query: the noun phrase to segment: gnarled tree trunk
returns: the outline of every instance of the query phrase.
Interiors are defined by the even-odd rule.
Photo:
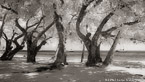
[[[27,62],[34,63],[36,62],[36,56],[38,52],[41,48],[42,46],[46,44],[46,40],[43,40],[37,47],[37,42],[33,42],[32,44],[32,39],[28,38],[27,41]]]
[[[85,49],[85,45],[83,43],[83,48],[81,58],[81,64],[83,62],[84,58]]]
[[[48,38],[44,40],[38,45],[37,46],[38,41],[51,26],[52,28],[52,26],[54,23],[54,21],[43,30],[40,32],[36,38],[33,38],[33,33],[36,32],[36,31],[40,25],[45,16],[42,16],[39,21],[29,26],[28,23],[30,19],[29,18],[26,24],[26,29],[24,29],[19,23],[17,18],[15,21],[16,25],[22,32],[25,37],[24,36],[24,41],[27,41],[27,62],[35,63],[36,61],[36,59],[35,58],[38,52],[41,48],[42,46],[46,44],[46,40],[48,39],[50,38]],[[34,30],[29,33],[26,31],[30,28],[33,27],[35,26],[37,26],[33,29]]]
[[[69,63],[66,62],[66,56],[65,49],[64,40],[65,42],[64,38],[65,40],[64,35],[64,28],[60,21],[60,17],[57,13],[56,11],[54,12],[55,18],[56,28],[58,33],[59,39],[58,50],[57,57],[53,64],[51,65],[50,69],[61,69],[62,67],[63,66]]]
[[[36,59],[35,58],[38,51],[37,50],[37,43],[35,41],[35,44],[32,40],[32,35],[30,33],[27,38],[27,62],[35,63],[36,61]]]
[[[102,59],[100,55],[100,45],[96,46],[94,45],[90,45],[90,48],[88,50],[88,58],[86,64],[86,66],[95,66],[97,63],[102,62]]]
[[[36,43],[28,43],[27,41],[27,62],[34,63],[36,62],[36,58],[35,58],[38,52],[37,48],[36,44],[37,45]]]
[[[16,39],[13,40],[13,44],[14,43],[16,47],[10,51],[10,53],[8,55],[8,60],[12,60],[12,59],[16,53],[17,53],[24,48],[24,46],[25,40],[23,39],[24,40],[20,43],[22,44],[18,43],[18,38],[19,40],[22,36],[23,37],[24,34],[22,34],[20,35],[14,38]],[[14,37],[13,35],[12,39]]]
[[[118,41],[120,37],[120,31],[119,31],[110,49],[103,63],[103,65],[107,66],[107,65],[111,64],[114,56],[115,49],[117,45]]]
[[[23,49],[25,47],[23,45],[19,45],[17,46],[16,47],[16,48],[12,50],[9,54],[8,60],[12,60],[12,59],[16,53],[17,53]]]
[[[29,33],[27,37],[27,62],[35,63],[36,61],[36,56],[38,52],[41,48],[42,46],[46,44],[46,40],[43,40],[38,46],[37,43],[38,41],[35,40],[34,42],[32,38],[33,37],[32,33]]]
[[[24,36],[23,35],[23,34],[20,35],[16,37],[14,37],[16,33],[15,34],[13,30],[13,34],[11,38],[12,39],[8,39],[7,35],[3,32],[4,37],[3,38],[5,39],[6,43],[6,48],[4,53],[1,58],[1,60],[6,60],[4,61],[8,60],[12,60],[12,59],[16,53],[23,49],[24,47],[24,42],[26,41],[22,41],[21,46],[17,41],[18,39]],[[11,48],[13,48],[12,43],[14,43],[16,47],[13,49]],[[13,39],[14,39],[14,40],[13,41]]]
[[[36,59],[35,58],[38,52],[41,48],[42,46],[46,44],[46,40],[52,38],[50,37],[48,38],[43,40],[38,46],[37,43],[38,45],[38,41],[45,32],[51,27],[52,27],[53,23],[54,24],[54,20],[50,25],[47,26],[44,30],[40,32],[36,38],[33,38],[33,34],[37,28],[33,29],[35,30],[30,33],[27,33],[26,37],[27,35],[27,62],[34,63],[36,62]]]
[[[10,39],[5,39],[6,41],[6,48],[2,56],[1,55],[1,60],[6,61],[4,60],[8,60],[9,54],[11,52],[12,48],[13,48],[11,44],[12,44],[12,40]]]
[[[84,42],[88,52],[88,59],[86,63],[86,66],[93,66],[100,62],[102,62],[102,60],[100,54],[100,46],[101,44],[99,40],[102,30],[104,26],[110,18],[114,15],[114,11],[111,12],[107,15],[106,16],[102,21],[98,27],[95,33],[92,38],[93,39],[88,38],[91,36],[91,33],[89,33],[85,36],[80,30],[81,22],[82,22],[84,17],[85,17],[87,8],[94,0],[86,0],[88,1],[84,2],[78,16],[76,24],[76,31],[78,35],[82,40]],[[99,0],[95,3],[98,4],[102,2],[102,0]]]
[[[5,60],[12,60],[12,59],[16,53],[23,49],[24,47],[24,45],[16,45],[16,46],[13,50],[12,47],[13,49],[12,45],[12,41],[8,40],[10,41],[6,41],[6,48],[4,53],[1,57],[1,60],[5,61],[3,60],[7,61]]]
[[[5,61],[9,60],[13,60],[12,59],[16,53],[17,53],[25,47],[21,45],[17,46],[15,47],[17,48],[12,49],[12,45],[8,45],[10,46],[5,46],[7,47],[4,53],[1,57],[1,60]]]

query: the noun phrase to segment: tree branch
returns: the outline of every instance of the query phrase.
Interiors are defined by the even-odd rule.
[[[110,37],[114,37],[116,36],[111,34],[115,29],[116,31],[117,27],[113,27],[111,28],[107,29],[109,30],[103,31],[102,30],[101,35],[106,38]]]
[[[16,14],[17,16],[18,14],[18,12],[10,7],[7,7],[3,5],[1,5],[2,8],[10,11]]]
[[[5,24],[5,20],[7,15],[6,13],[3,18],[2,23],[0,30],[0,39],[2,37],[3,29]]]
[[[31,18],[29,18],[26,22],[26,30],[29,26],[28,25]]]
[[[49,37],[44,40],[48,40],[52,38],[53,37]]]
[[[5,14],[2,21],[1,29],[3,30],[3,29],[5,22],[5,21],[7,14]]]
[[[76,14],[72,15],[72,16],[69,22],[68,23],[69,29],[70,27],[70,23],[71,25],[72,21],[77,14]]]
[[[86,40],[86,38],[84,34],[80,31],[80,27],[81,23],[87,12],[86,11],[87,7],[95,0],[85,0],[84,4],[83,4],[78,16],[76,24],[76,31],[79,37],[84,41]],[[100,0],[96,1],[96,4],[99,5],[102,1],[103,0]]]
[[[24,36],[24,34],[21,34],[15,38],[14,41],[16,41],[20,38]]]
[[[14,32],[14,31],[13,29],[13,35],[12,35],[11,39],[12,41],[14,37],[17,33]]]
[[[85,36],[80,30],[80,26],[82,21],[86,14],[86,10],[87,8],[93,0],[89,0],[88,3],[86,0],[85,2],[82,6],[82,7],[79,13],[76,24],[76,31],[79,37],[84,41],[85,41]]]
[[[22,27],[21,26],[18,21],[18,18],[16,18],[15,21],[16,28],[17,27],[23,32],[21,33],[26,33],[26,30]]]
[[[143,42],[145,42],[145,38],[144,40],[140,40],[135,38],[128,38],[132,41],[134,41],[134,43],[141,42],[145,43]]]
[[[110,33],[115,30],[117,29],[117,27],[113,27],[106,30],[107,31],[102,31],[105,32]]]
[[[41,31],[34,41],[38,41],[45,32],[54,25],[55,21],[54,21],[49,25],[42,31]]]
[[[94,41],[94,43],[97,43],[98,40],[101,33],[101,32],[105,24],[107,23],[108,20],[109,20],[114,14],[115,11],[110,12],[103,20],[97,29],[97,31],[95,32],[94,36],[93,36],[92,41]],[[94,45],[95,45],[95,44]]]
[[[37,45],[37,50],[40,50],[42,46],[46,44],[47,43],[46,40],[43,40],[39,45],[38,47]]]
[[[7,35],[3,32],[2,32],[4,36],[3,38],[6,40],[8,40],[8,39]]]
[[[46,16],[42,16],[40,20],[37,24],[37,25],[34,30],[34,31],[37,30],[37,29],[41,23],[42,21],[45,17]]]
[[[36,30],[42,21],[45,18],[45,16],[42,16],[39,21],[29,26],[28,26],[28,23],[30,19],[28,19],[26,24],[27,27],[26,30],[28,30],[30,28],[34,26],[36,26],[36,28],[34,30]],[[37,26],[36,25],[37,25]]]
[[[21,45],[18,43],[18,39],[24,36],[24,34],[22,34],[18,36],[12,41],[14,42],[16,46],[17,46]],[[22,43],[23,43],[23,42],[22,41]]]
[[[125,25],[132,25],[136,24],[140,22],[139,20],[136,20],[132,22],[122,23]]]

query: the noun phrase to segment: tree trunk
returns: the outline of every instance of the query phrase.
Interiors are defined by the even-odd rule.
[[[36,58],[35,58],[37,54],[37,52],[38,52],[36,48],[38,47],[36,46],[34,46],[33,44],[31,45],[27,48],[27,62],[31,63],[35,63],[36,62]]]
[[[9,53],[8,60],[12,60],[12,59],[16,53],[17,53],[25,47],[20,45],[18,46],[13,50]]]
[[[42,46],[46,44],[46,40],[44,40],[38,45],[37,46],[38,40],[33,40],[35,41],[32,40],[33,34],[34,33],[31,33],[27,35],[27,62],[34,63],[36,62],[36,58],[35,58],[38,52],[41,48]]]
[[[88,50],[88,58],[86,64],[86,66],[94,66],[98,63],[102,62],[102,58],[100,56],[100,44],[99,46],[91,45],[91,46]]]
[[[2,23],[0,30],[0,40],[2,37],[3,31],[5,23],[5,21],[7,14],[5,14],[3,18]]]
[[[120,31],[119,31],[110,49],[103,63],[103,65],[107,66],[108,65],[112,63],[114,55],[115,49],[117,45],[117,43],[120,37]]]
[[[59,48],[55,62],[55,63],[59,63],[62,64],[63,63],[64,65],[65,60],[64,47],[64,45],[63,44],[59,44]]]
[[[14,47],[11,46],[12,42],[12,41],[8,39],[7,41],[6,39],[6,47],[5,51],[1,57],[1,60],[6,61],[4,60],[8,60],[8,55],[12,49]]]
[[[9,51],[7,49],[3,54],[0,59],[3,61],[9,60],[8,59],[8,55]]]
[[[81,59],[81,64],[83,62],[85,50],[85,45],[83,43],[83,47]]]
[[[79,13],[76,24],[76,31],[78,35],[82,40],[85,44],[86,47],[88,51],[88,59],[86,63],[86,66],[95,66],[98,62],[102,62],[102,60],[100,56],[100,47],[99,40],[102,30],[104,26],[110,18],[114,15],[114,11],[111,12],[107,15],[106,16],[102,21],[98,27],[95,33],[92,38],[92,40],[90,39],[89,38],[86,34],[86,37],[80,30],[81,23],[83,20],[87,12],[86,11],[87,7],[95,0],[86,0],[86,2],[84,2]],[[101,0],[99,0],[95,3],[98,5],[103,1]]]
[[[64,66],[67,62],[66,61],[66,55],[64,51],[65,50],[64,39],[63,31],[59,30],[61,28],[56,28],[58,29],[59,41],[58,48],[59,46],[58,50],[59,48],[55,62],[55,65],[56,63],[58,67],[63,64]]]
[[[37,50],[37,42],[33,42],[32,39],[33,34],[32,36],[33,33],[29,33],[27,36],[27,62],[34,63],[36,62],[36,59],[35,58],[38,51]]]
[[[56,28],[58,33],[59,39],[58,50],[57,57],[55,61],[51,66],[50,69],[61,69],[64,65],[68,64],[66,61],[66,54],[64,50],[65,50],[64,40],[65,42],[64,33],[64,28],[60,21],[60,17],[57,13],[56,11],[54,12],[56,21],[55,20],[56,24]]]
[[[100,47],[101,43],[99,41],[100,36],[103,28],[104,26],[110,18],[114,15],[114,11],[111,12],[107,15],[106,16],[102,21],[98,28],[97,29],[97,30],[93,36],[91,41],[90,46],[88,50],[89,54],[88,56],[88,60],[86,64],[88,66],[95,66],[97,63],[102,62],[102,59],[100,55]]]
[[[27,62],[34,63],[36,62],[36,56],[39,50],[41,49],[42,45],[46,45],[45,44],[44,42],[46,41],[42,41],[40,45],[38,46],[37,47],[37,42],[33,42],[32,44],[27,43]]]
[[[56,59],[50,68],[51,69],[61,69],[64,65],[68,65],[67,61],[66,60],[66,55],[64,51],[64,43],[63,45],[62,41],[59,40],[58,48],[59,46],[58,51],[56,58]],[[63,39],[62,37],[61,40]]]
[[[36,61],[35,56],[36,58],[36,54],[35,51],[31,51],[27,52],[27,62],[30,63],[35,63]]]
[[[23,49],[24,45],[24,40],[21,44],[21,45],[16,41],[24,35],[22,34],[16,37],[15,36],[16,34],[16,32],[15,34],[13,30],[13,34],[11,38],[12,39],[8,39],[7,35],[3,32],[4,37],[3,38],[5,39],[6,43],[6,48],[4,53],[1,58],[1,60],[12,60],[12,59],[17,52]],[[12,43],[14,43],[16,47],[13,49],[11,48],[13,48]],[[13,38],[15,37],[15,39]],[[13,39],[14,39],[14,40],[13,41]]]
[[[96,50],[96,54],[95,52],[96,56],[96,59],[97,63],[103,62],[102,61],[102,60],[100,52],[100,47],[101,43],[97,46]]]

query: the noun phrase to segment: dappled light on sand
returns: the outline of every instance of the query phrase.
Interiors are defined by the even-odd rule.
[[[131,75],[138,76],[139,77],[140,75],[141,79],[133,79],[138,81],[141,82],[145,82],[145,71],[144,73],[145,69],[145,61],[126,61],[122,62],[126,64],[122,65],[118,66],[120,65],[110,65],[104,69],[107,71],[118,72],[122,73],[133,74]],[[119,63],[121,62],[116,62]]]
[[[31,79],[32,78],[37,78],[35,77],[39,75],[39,73],[26,73],[28,74],[24,74],[27,78]]]
[[[145,69],[145,68],[130,68],[118,66],[111,65],[107,67],[106,70],[109,71],[116,71],[128,73],[136,75],[138,74],[139,75],[145,76],[145,71],[144,73]]]
[[[7,79],[11,76],[13,75],[11,74],[0,74],[0,79]]]
[[[21,82],[22,79],[25,82],[31,82],[29,81],[38,82],[47,82],[45,81],[54,82],[105,82],[105,80],[112,79],[117,79],[117,80],[124,79],[128,78],[133,80],[131,81],[124,81],[127,82],[144,82],[145,75],[144,70],[145,72],[145,65],[143,62],[145,61],[114,61],[113,64],[105,68],[99,67],[86,67],[84,64],[86,63],[80,63],[79,58],[76,58],[74,61],[70,56],[70,60],[69,65],[64,66],[64,69],[58,70],[47,70],[38,72],[37,73],[35,68],[48,66],[49,59],[52,57],[44,58],[44,62],[41,62],[43,58],[44,57],[38,57],[37,60],[40,63],[31,64],[33,63],[25,63],[23,58],[17,58],[10,62],[0,62],[0,82],[4,82],[5,78],[6,79],[8,80],[5,82]],[[135,79],[132,79],[133,77]],[[114,81],[116,82],[118,81]]]

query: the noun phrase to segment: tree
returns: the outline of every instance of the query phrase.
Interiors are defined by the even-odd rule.
[[[54,15],[55,23],[56,27],[59,39],[58,48],[56,55],[57,55],[56,60],[55,60],[53,64],[52,62],[52,66],[51,64],[50,69],[57,69],[55,68],[61,69],[61,67],[68,64],[66,61],[65,45],[64,43],[65,43],[64,28],[64,27],[61,22],[62,19],[60,15],[59,16],[56,10],[56,5],[55,4],[53,5],[54,7],[55,12],[54,10]]]
[[[51,37],[45,39],[41,41],[39,45],[37,45],[38,43],[39,38],[40,40],[40,36],[43,36],[41,34],[45,33],[54,23],[53,21],[49,26],[45,27],[47,28],[43,30],[38,36],[39,37],[36,37],[33,41],[33,32],[29,33],[27,36],[27,62],[30,62],[35,63],[36,62],[35,58],[38,52],[41,48],[44,44],[45,45],[47,40],[51,38]],[[44,31],[45,31],[45,32],[44,33]]]
[[[31,28],[37,24],[36,22],[35,24],[28,26],[27,24],[27,28],[25,29],[22,28],[19,23],[17,18],[16,18],[15,22],[16,28],[17,26],[19,30],[20,29],[22,33],[19,34],[14,31],[16,30],[13,30],[13,35],[12,35],[10,40],[4,31],[3,34],[4,37],[3,37],[6,42],[6,46],[4,54],[1,56],[1,60],[12,60],[12,59],[16,53],[23,49],[24,47],[25,41],[26,43],[27,30]],[[22,41],[20,42],[17,41],[20,39],[22,38]],[[14,45],[11,44],[14,43]],[[28,21],[26,22],[28,23]]]
[[[2,36],[5,23],[6,15],[8,14],[5,14],[3,18],[2,23],[0,30],[0,40]]]
[[[108,65],[112,63],[113,58],[116,46],[117,46],[118,41],[120,37],[120,30],[117,35],[116,36],[116,37],[108,53],[108,54],[105,59],[103,63],[103,64],[107,66]]]
[[[12,59],[16,53],[23,49],[24,47],[24,41],[25,43],[24,39],[19,45],[18,40],[19,39],[24,36],[22,35],[24,34],[21,34],[16,37],[15,36],[16,34],[13,29],[13,34],[10,40],[9,38],[8,38],[6,34],[6,33],[3,32],[4,37],[3,37],[6,42],[6,47],[4,52],[2,56],[1,55],[1,60],[5,61],[8,60],[12,60]],[[12,45],[13,42],[15,45],[15,47],[13,46]]]
[[[50,24],[47,26],[40,32],[37,31],[38,28],[41,27],[40,25],[45,16],[41,17],[41,18],[38,22],[34,24],[29,26],[27,24],[26,27],[27,25],[26,31],[23,27],[22,28],[18,22],[18,19],[16,19],[16,24],[19,29],[23,32],[23,35],[24,33],[26,38],[27,44],[27,62],[30,62],[35,63],[36,62],[35,58],[38,52],[41,48],[42,46],[46,44],[46,40],[50,39],[52,37],[46,38],[45,36],[45,39],[41,41],[39,45],[38,46],[38,42],[40,39],[50,27],[52,27],[54,23],[54,21]],[[34,27],[32,31],[28,32],[27,33],[28,28],[32,28],[30,27]],[[34,37],[34,33],[38,33],[38,35]],[[25,23],[28,24],[28,23],[29,22]]]
[[[46,1],[41,0],[43,1],[36,0],[38,1],[34,0],[20,0],[22,1],[16,0],[12,0],[10,1],[5,1],[0,4],[2,8],[8,11],[8,12],[12,13],[13,17],[10,19],[15,19],[15,22],[16,26],[22,33],[19,37],[20,39],[20,36],[24,38],[23,39],[22,43],[25,44],[23,43],[27,42],[27,50],[28,48],[27,53],[28,51],[27,56],[27,62],[31,62],[35,63],[35,57],[37,53],[41,48],[42,46],[46,44],[46,40],[50,39],[52,37],[47,38],[45,34],[45,32],[55,23],[53,22],[45,28],[45,24],[43,27],[41,23],[43,21],[44,23],[44,16],[45,18],[44,14],[47,14],[47,10],[42,8],[43,6],[47,6],[48,4],[49,3],[45,4],[42,4]],[[19,19],[27,20],[25,26],[21,26],[20,22],[19,24]],[[17,47],[19,46],[17,41],[15,41],[19,38],[17,38],[12,41],[13,43],[14,41],[14,45],[15,43]],[[38,30],[38,29],[43,29],[40,33]],[[40,20],[38,22],[35,21],[40,18]],[[49,18],[47,21],[51,21]],[[41,39],[43,38],[43,39],[41,42],[40,39]],[[36,23],[32,24],[33,23],[33,22],[37,22]],[[30,22],[31,24],[33,25],[29,25]],[[47,1],[49,2],[51,0]],[[51,12],[51,7],[50,10]],[[29,21],[32,20],[34,21]],[[51,2],[53,2],[52,0]],[[49,6],[51,6],[50,4]],[[48,15],[50,15],[49,13]],[[31,19],[32,18],[34,19]]]
[[[103,61],[102,60],[100,54],[100,46],[102,41],[101,40],[102,36],[106,38],[107,37],[113,37],[115,36],[111,34],[112,32],[113,31],[117,29],[118,28],[114,27],[110,28],[105,31],[103,31],[103,29],[108,21],[115,15],[118,14],[118,15],[121,13],[117,13],[122,11],[123,12],[127,15],[128,14],[133,14],[132,16],[133,18],[135,14],[131,12],[134,11],[130,8],[136,5],[131,3],[132,2],[128,2],[128,3],[122,0],[119,0],[115,6],[112,6],[112,4],[108,14],[105,16],[99,25],[97,29],[92,37],[92,39],[88,38],[92,35],[90,34],[86,34],[86,35],[81,32],[80,30],[81,24],[86,15],[89,11],[91,4],[94,4],[95,1],[95,7],[103,2],[103,0],[97,0],[99,1],[91,0],[84,0],[84,3],[83,1],[82,6],[77,19],[76,26],[76,31],[79,37],[81,38],[85,45],[87,49],[88,53],[88,59],[86,63],[87,66],[94,66],[98,63]],[[113,1],[109,1],[112,3],[113,3]],[[139,20],[135,21],[133,22],[139,22],[137,21]],[[123,24],[125,24],[124,22]],[[126,11],[127,10],[129,11]]]
[[[112,63],[114,55],[115,49],[120,38],[121,34],[121,32],[119,31],[116,36],[116,38],[115,38],[111,47],[110,50],[109,50],[107,55],[104,61],[103,60],[103,65],[107,66]],[[132,26],[141,22],[137,19],[137,20],[131,22],[127,22],[120,25],[121,27],[118,27],[119,28],[121,28],[123,26]],[[114,28],[110,29],[105,32],[102,32],[104,35],[109,35],[111,33],[108,32],[115,29],[115,26]],[[104,34],[105,33],[109,33],[109,34]],[[116,29],[117,27],[116,25]]]
[[[86,64],[88,66],[94,66],[96,63],[101,62],[102,62],[102,60],[100,56],[100,55],[99,51],[100,52],[99,48],[100,50],[100,44],[102,43],[99,43],[99,38],[103,27],[110,18],[114,15],[114,11],[110,12],[103,20],[99,26],[92,39],[92,41],[89,37],[91,36],[91,34],[87,34],[86,36],[82,33],[81,33],[80,29],[80,25],[83,19],[86,14],[86,11],[87,7],[95,0],[86,0],[82,5],[81,9],[78,16],[76,24],[76,31],[79,37],[81,38],[85,45],[88,51],[88,60]],[[98,0],[98,2],[96,2],[96,4],[100,4],[102,1],[103,0]]]

